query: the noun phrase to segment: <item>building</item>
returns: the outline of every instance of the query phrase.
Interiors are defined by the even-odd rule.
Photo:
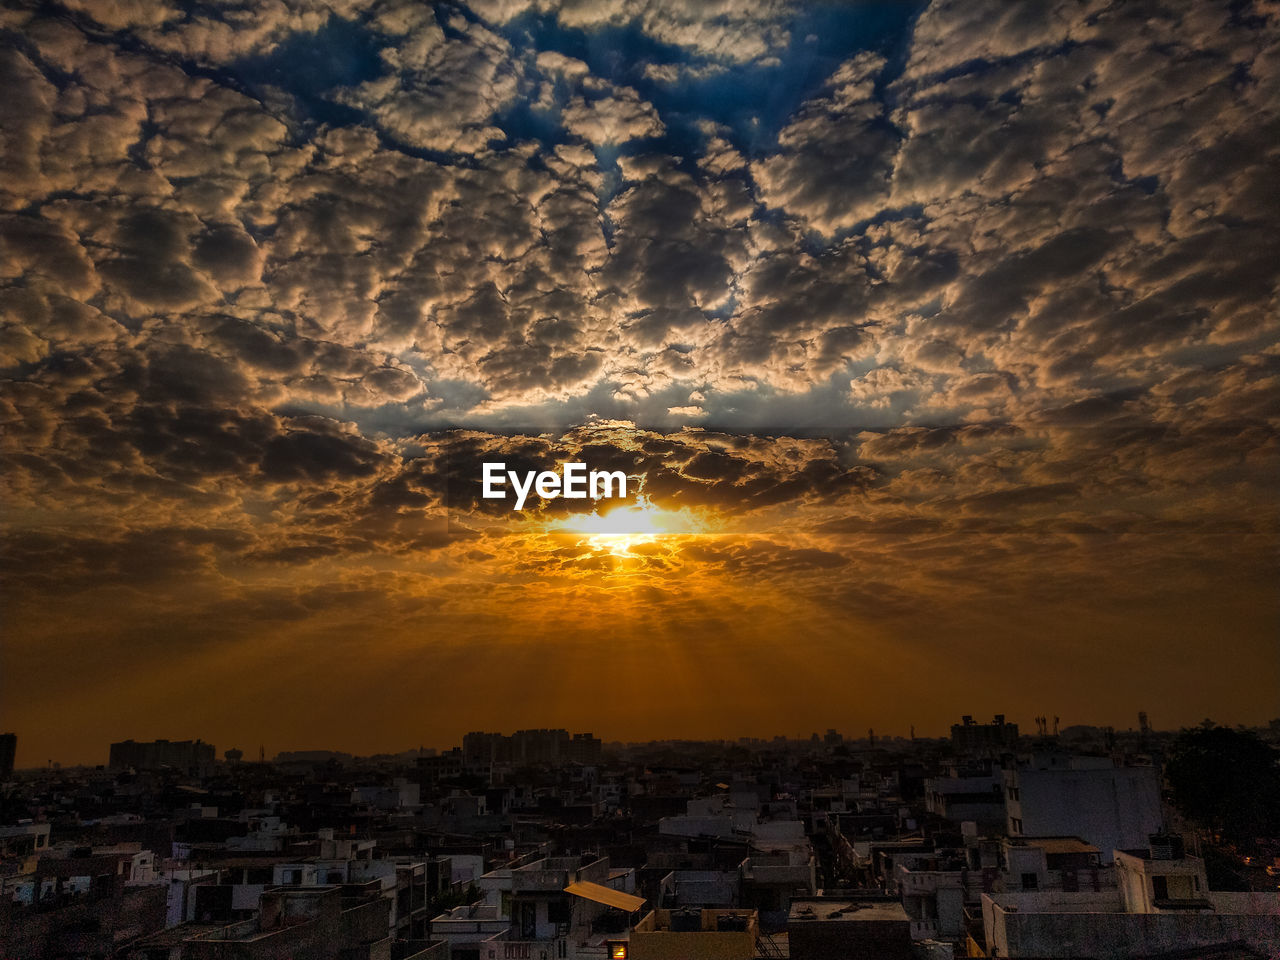
[[[999,889],[1007,891],[1061,890],[1072,892],[1115,888],[1116,882],[1114,869],[1103,864],[1099,849],[1076,837],[1039,837],[1034,839],[1006,838],[1001,843],[1002,869]]]
[[[484,898],[478,903],[454,908],[430,920],[431,938],[449,941],[452,956],[458,960],[511,960],[515,958],[570,957],[581,951],[595,959],[604,949],[605,939],[624,937],[644,899],[635,895],[635,869],[611,869],[608,859],[586,854],[580,856],[542,857],[491,871],[475,881]]]
[[[705,909],[698,911],[655,910],[649,913],[630,931],[625,960],[685,960],[692,957],[701,960],[753,960],[757,955],[758,926],[755,911]]]
[[[396,811],[420,807],[421,785],[403,778],[395,778],[391,785],[363,786],[353,788],[350,801],[354,804],[366,805],[384,811]]]
[[[24,822],[13,826],[0,827],[0,861],[9,859],[20,860],[43,855],[48,852],[51,825],[47,823]]]
[[[511,758],[510,739],[502,734],[475,731],[468,733],[464,736],[461,750],[464,763],[469,770],[487,769],[494,763],[509,763]]]
[[[376,883],[379,894],[390,903],[388,933],[397,940],[425,940],[430,917],[426,886],[428,864],[408,857],[384,859],[315,859],[301,862],[275,863],[271,868],[271,887],[337,885],[360,886],[363,890],[371,881]]]
[[[928,778],[923,783],[927,811],[957,825],[969,821],[977,823],[981,832],[993,834],[1004,830],[1007,819],[1003,773],[999,768],[992,771],[954,771],[951,776]]]
[[[13,733],[0,734],[0,782],[11,780],[15,767],[16,748],[17,736]]]
[[[156,938],[136,944],[127,954],[129,960],[318,960],[392,960],[392,941],[388,934],[389,901],[379,895],[376,883],[369,883],[367,891],[355,886],[329,886],[271,889],[262,894],[259,913],[251,919],[225,925],[181,925]]]
[[[532,765],[555,764],[565,759],[570,738],[568,731],[561,729],[532,729],[516,731],[511,737],[511,762],[517,765]]]
[[[1078,837],[1100,850],[1102,863],[1110,863],[1112,850],[1141,847],[1150,835],[1159,831],[1163,822],[1157,769],[1151,766],[1117,767],[1109,757],[1067,757],[1053,755],[1034,757],[1030,765],[1004,770],[1008,836],[1013,838]]]
[[[566,747],[566,756],[570,761],[585,764],[594,764],[600,761],[602,754],[602,742],[590,733],[573,734]]]
[[[962,716],[962,723],[951,726],[951,743],[958,752],[979,754],[998,753],[1011,749],[1016,743],[1019,735],[1017,723],[1007,723],[1003,714],[996,714],[990,724],[976,723],[970,715]]]
[[[1221,893],[1209,891],[1202,859],[1184,856],[1179,839],[1155,834],[1145,848],[1113,851],[1118,886],[1107,891],[1047,891],[992,893],[982,896],[982,928],[985,944],[969,943],[969,956],[1056,958],[1114,960],[1167,954],[1188,957],[1216,949],[1235,949],[1242,955],[1276,956],[1280,938],[1280,893]]]
[[[5,883],[0,903],[0,956],[14,960],[70,960],[112,956],[123,943],[162,930],[167,920],[166,885],[155,881],[151,851],[123,850],[98,850],[68,857],[41,856],[33,870]]]
[[[110,744],[108,767],[113,771],[122,770],[155,771],[169,769],[188,774],[202,774],[211,771],[215,763],[216,753],[214,746],[200,740],[172,741],[163,739],[147,742],[129,740]]]
[[[456,747],[441,754],[419,757],[415,761],[416,774],[422,784],[432,784],[442,780],[452,780],[462,776],[465,770],[463,750]]]
[[[770,930],[778,930],[785,926],[793,896],[812,896],[817,890],[817,861],[807,838],[802,837],[793,845],[772,845],[763,850],[755,850],[740,864],[741,886],[741,905],[754,908],[759,915],[763,928]]]
[[[514,764],[519,765],[552,764],[564,761],[591,764],[599,762],[602,754],[602,742],[590,733],[570,734],[564,729],[534,729],[517,731],[512,735],[477,731],[465,734],[461,748],[464,764],[469,772],[484,774],[495,764]]]
[[[933,851],[897,859],[890,890],[899,893],[903,907],[910,920],[910,936],[913,941],[937,938],[959,939],[964,931],[964,910],[966,903],[976,902],[982,891],[983,872],[970,870],[963,851]]]
[[[912,960],[911,919],[901,903],[888,900],[855,900],[832,898],[809,898],[793,900],[787,926],[790,960]]]

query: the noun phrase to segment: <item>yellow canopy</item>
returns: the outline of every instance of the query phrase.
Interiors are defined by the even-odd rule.
[[[644,898],[639,897],[589,881],[576,881],[565,888],[565,892],[629,912],[633,912],[641,908],[645,902]]]

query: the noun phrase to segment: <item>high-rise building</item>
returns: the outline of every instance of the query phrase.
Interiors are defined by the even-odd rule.
[[[1019,736],[1017,723],[1007,723],[1003,714],[996,714],[990,724],[976,723],[970,715],[963,716],[961,723],[951,726],[951,743],[957,750],[965,752],[984,752],[1014,746]]]
[[[143,742],[129,740],[111,744],[109,756],[109,768],[115,770],[155,770],[168,768],[184,772],[198,772],[211,768],[215,762],[216,752],[214,746],[198,739],[194,741],[172,741],[162,740]]]
[[[585,764],[591,764],[596,763],[600,760],[602,752],[602,742],[590,733],[572,734],[571,739],[567,745],[566,755],[569,760]]]
[[[0,734],[0,781],[6,781],[12,778],[15,764],[16,748],[16,734],[12,733]]]
[[[518,764],[536,764],[555,763],[564,758],[571,737],[565,729],[529,729],[516,731],[511,737],[512,751],[512,761]]]
[[[522,729],[509,736],[498,733],[473,731],[464,736],[461,750],[466,769],[476,772],[494,763],[541,764],[574,761],[584,763],[598,762],[602,751],[602,742],[589,733],[570,735],[565,729]]]
[[[471,732],[464,736],[462,746],[464,762],[469,768],[483,767],[490,764],[509,761],[511,757],[511,739],[499,733]]]

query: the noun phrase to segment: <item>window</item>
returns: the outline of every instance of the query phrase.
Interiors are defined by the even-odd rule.
[[[553,900],[548,902],[547,910],[548,922],[555,924],[569,924],[571,921],[571,905],[568,899],[566,898],[562,900]]]
[[[1153,898],[1156,900],[1165,900],[1169,899],[1168,888],[1168,876],[1159,875],[1152,877]]]
[[[1038,877],[1036,873],[1023,873],[1021,876],[1021,883],[1023,891],[1033,891],[1038,889]]]

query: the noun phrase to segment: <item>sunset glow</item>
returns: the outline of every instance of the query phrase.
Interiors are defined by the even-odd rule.
[[[695,519],[686,511],[670,511],[659,509],[642,492],[633,503],[611,509],[603,513],[595,512],[577,515],[562,524],[552,526],[550,531],[582,536],[594,548],[605,549],[617,555],[629,554],[634,545],[652,542],[658,538],[710,533],[707,521]]]
[[[0,730],[21,730],[20,764],[99,762],[109,740],[194,736],[246,747],[375,750],[453,743],[469,730],[579,725],[604,737],[753,735],[811,727],[944,730],[963,713],[1054,714],[1126,730],[1142,708],[1164,725],[1262,723],[1279,713],[1280,241],[1280,7],[1255,0],[865,2],[577,3],[281,0],[270,4],[56,1],[0,10],[0,446],[4,500]],[[599,494],[574,487],[567,463],[599,475]],[[357,723],[334,704],[362,704]]]

